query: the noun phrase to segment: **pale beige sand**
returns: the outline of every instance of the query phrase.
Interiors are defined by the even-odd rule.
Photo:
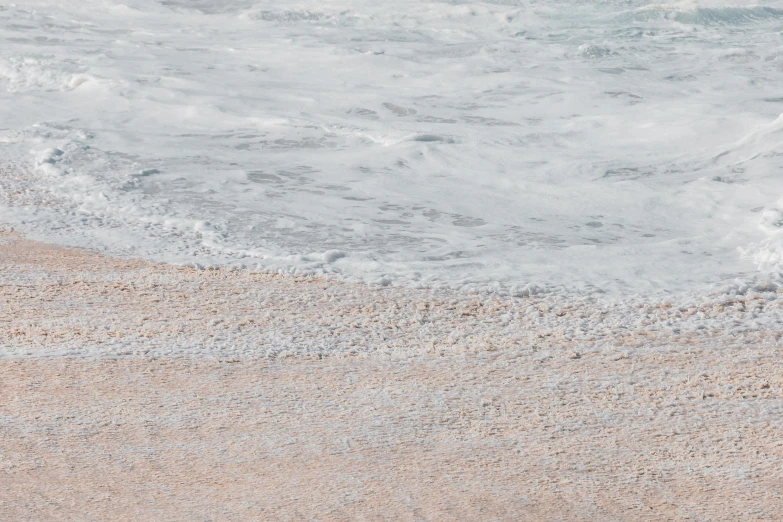
[[[11,520],[783,520],[783,370],[778,332],[766,328],[739,339],[715,331],[670,334],[645,326],[612,334],[612,327],[579,335],[557,326],[598,312],[557,306],[557,301],[450,300],[441,294],[242,273],[196,271],[143,262],[118,260],[28,241],[6,233],[0,255],[0,519]],[[580,335],[612,339],[606,346],[586,348]],[[775,303],[757,305],[750,297],[741,307],[758,315]],[[663,306],[653,311],[655,318],[676,313]],[[449,335],[460,323],[470,335]],[[532,305],[541,315],[516,313]]]

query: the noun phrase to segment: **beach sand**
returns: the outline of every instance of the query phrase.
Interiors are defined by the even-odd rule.
[[[641,306],[634,327],[622,327],[628,313],[597,301],[567,302],[556,297],[511,298],[455,295],[448,292],[367,286],[239,271],[190,269],[136,260],[125,260],[29,241],[7,229],[0,238],[0,519],[13,520],[783,520],[783,372],[779,328],[721,329],[720,325],[778,316],[780,302],[755,296],[688,309],[663,302]]]

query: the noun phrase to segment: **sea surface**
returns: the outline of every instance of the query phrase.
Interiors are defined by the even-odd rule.
[[[188,0],[20,0],[0,3],[0,218],[34,238],[91,248],[104,252],[200,266],[218,265],[333,277],[376,284],[491,290],[519,295],[540,293],[654,295],[781,283],[783,256],[783,1],[696,1],[655,4],[634,0],[352,1]]]

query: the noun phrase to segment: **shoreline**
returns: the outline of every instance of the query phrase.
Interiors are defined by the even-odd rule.
[[[705,296],[701,302],[654,301],[547,296],[513,297],[473,295],[452,291],[373,286],[315,278],[228,270],[201,270],[135,259],[124,259],[27,240],[15,232],[0,232],[0,311],[0,357],[80,356],[159,355],[212,356],[238,358],[297,356],[367,356],[408,357],[421,355],[496,352],[516,352],[520,355],[575,350],[586,352],[701,344],[730,345],[751,343],[776,345],[783,335],[783,290],[749,291],[742,295]]]
[[[689,311],[666,303],[633,308],[640,315],[624,329],[630,309],[599,302],[593,307],[547,297],[493,299],[447,293],[240,272],[200,270],[106,256],[34,242],[6,231],[0,239],[0,505],[9,520],[131,519],[136,520],[246,519],[391,520],[758,520],[783,518],[783,447],[777,437],[783,428],[783,376],[780,331],[765,327],[781,314],[780,299],[750,294]],[[755,321],[759,327],[742,332],[731,322]]]

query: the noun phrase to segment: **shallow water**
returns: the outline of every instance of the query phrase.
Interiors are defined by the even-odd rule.
[[[461,288],[508,289],[518,294],[538,292],[643,294],[703,290],[747,281],[779,281],[783,256],[783,161],[779,153],[783,128],[783,2],[682,2],[657,6],[639,2],[528,1],[446,2],[150,0],[58,2],[32,0],[0,5],[0,163],[10,166],[0,180],[0,216],[35,237],[172,262],[242,264],[251,267],[331,274],[347,280]]]

